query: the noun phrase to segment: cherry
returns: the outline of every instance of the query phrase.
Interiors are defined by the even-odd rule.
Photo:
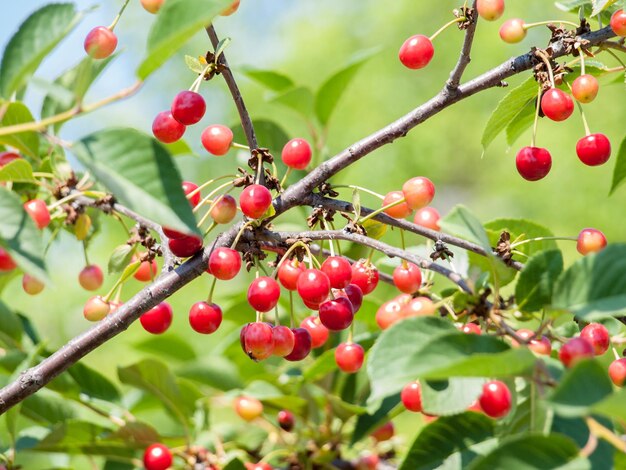
[[[263,411],[263,404],[257,399],[252,397],[244,396],[235,398],[234,407],[237,414],[244,420],[249,422],[254,420],[262,415]]]
[[[364,295],[371,293],[375,289],[378,284],[379,278],[379,274],[377,268],[372,263],[364,259],[362,259],[353,264],[352,269],[352,279],[351,283],[359,287]]]
[[[264,186],[257,184],[253,184],[246,187],[242,192],[239,200],[241,209],[244,215],[252,219],[258,219],[262,217],[270,207],[272,203],[272,197],[270,191]]]
[[[328,330],[335,331],[340,331],[349,327],[352,323],[354,315],[351,303],[346,297],[339,297],[332,300],[327,300],[319,305],[319,320]]]
[[[504,22],[500,28],[499,33],[500,36],[503,41],[511,44],[521,42],[525,38],[527,33],[524,21],[518,18],[514,18]]]
[[[234,219],[237,213],[237,204],[235,198],[227,194],[220,196],[214,204],[211,210],[210,215],[217,224],[228,224]]]
[[[156,443],[151,445],[145,450],[143,458],[144,466],[146,470],[166,470],[172,466],[173,459],[171,451],[165,445]]]
[[[269,324],[262,322],[248,323],[242,330],[241,337],[243,340],[243,345],[245,353],[252,359],[258,361],[266,359],[271,356],[274,350],[273,329]]]
[[[403,318],[407,318],[417,316],[422,316],[435,314],[436,308],[432,300],[426,297],[416,297],[408,302],[402,309],[399,315]]]
[[[250,463],[246,462],[245,465],[246,470],[274,470],[272,466],[269,464],[265,462],[261,462],[254,464],[255,463]],[[224,15],[227,16],[229,15]]]
[[[187,196],[198,188],[198,185],[192,182],[187,181],[183,181],[182,185],[183,193]],[[201,197],[200,191],[194,193],[192,197],[187,197],[192,207],[196,207],[200,203]]]
[[[546,149],[537,147],[523,147],[518,153],[516,157],[516,166],[519,173],[523,178],[529,181],[536,181],[545,177],[549,172],[552,165],[552,161],[550,153]]]
[[[0,273],[7,272],[11,271],[17,267],[16,263],[14,261],[8,252],[4,248],[0,247]]]
[[[240,270],[242,263],[240,253],[233,249],[224,247],[218,247],[210,255],[208,263],[209,272],[218,279],[223,280],[229,280],[234,278]]]
[[[191,91],[181,91],[174,99],[171,106],[171,114],[177,121],[186,126],[195,124],[201,120],[205,113],[206,109],[206,104],[204,98],[198,93]]]
[[[431,180],[425,177],[414,177],[404,183],[402,189],[408,207],[413,210],[417,210],[427,206],[433,200],[435,193],[435,187]]]
[[[253,281],[250,285],[248,290],[247,297],[249,303],[254,310],[261,312],[267,312],[273,309],[276,305],[280,296],[280,285],[273,279],[266,276],[261,276]]]
[[[588,341],[593,346],[595,354],[598,356],[603,354],[608,350],[610,343],[610,335],[607,329],[604,325],[597,323],[590,323],[581,330],[580,337]]]
[[[316,302],[310,301],[306,299],[302,299],[303,302],[306,307],[307,308],[311,310],[319,310],[319,309],[321,302]]]
[[[494,418],[501,418],[507,415],[511,409],[512,401],[510,390],[506,384],[497,380],[496,380],[486,382],[483,386],[481,395],[479,398],[479,403],[481,408],[487,416]]]
[[[306,269],[304,264],[295,258],[294,258],[283,261],[278,270],[278,278],[283,287],[291,291],[295,291],[297,288],[297,282],[298,278]]]
[[[328,339],[329,335],[329,331],[320,321],[317,317],[313,316],[309,316],[302,321],[300,325],[301,329],[305,329],[309,333],[311,345],[312,348],[318,348],[324,345]],[[295,352],[295,346],[294,349]]]
[[[594,346],[584,338],[580,337],[570,339],[570,340],[563,344],[559,352],[559,358],[566,367],[572,367],[582,359],[591,358],[595,355]]]
[[[319,304],[325,300],[329,295],[331,286],[329,278],[324,272],[316,269],[307,269],[299,276],[296,285],[298,293],[302,299],[311,303],[315,303]]]
[[[574,109],[574,103],[570,95],[563,91],[557,88],[552,88],[543,94],[541,101],[541,109],[545,116],[554,121],[560,122],[565,120],[570,117]]]
[[[310,145],[306,140],[299,138],[295,138],[286,143],[282,150],[281,158],[284,164],[288,167],[298,170],[304,170],[310,163],[312,155],[312,151]]]
[[[222,125],[211,125],[204,129],[201,135],[201,142],[205,149],[210,153],[217,156],[225,155],[229,150],[233,140],[233,133],[231,129]]]
[[[577,251],[584,256],[590,253],[598,252],[605,248],[607,244],[607,240],[605,236],[601,231],[591,228],[586,228],[580,232],[577,238]]]
[[[295,419],[294,414],[287,410],[280,410],[277,416],[277,420],[281,429],[282,429],[288,432],[292,431],[294,427],[295,423]]]
[[[342,289],[349,285],[352,277],[352,268],[350,263],[346,258],[339,256],[330,256],[321,265],[321,271],[327,275],[330,282],[330,287],[337,289]]]
[[[363,293],[360,287],[354,284],[350,284],[343,289],[343,290],[352,305],[354,314],[356,314],[362,306],[363,298]]]
[[[79,283],[85,290],[90,291],[96,291],[102,286],[104,278],[103,273],[101,269],[98,265],[86,265],[81,271],[78,276]]]
[[[412,263],[406,263],[406,267],[402,264],[395,268],[393,274],[393,281],[395,286],[403,293],[412,294],[418,291],[421,286],[422,280],[422,275],[418,266]]]
[[[189,236],[184,233],[165,227],[162,227],[163,229],[164,234],[170,239],[180,239]]]
[[[533,338],[530,342],[525,345],[534,352],[541,355],[545,355],[550,356],[552,348],[550,340],[546,336],[542,336],[538,338]],[[524,339],[530,338],[534,336],[534,331],[527,329],[517,329],[517,335]],[[519,346],[518,342],[512,339],[512,344],[515,346]]]
[[[158,271],[158,267],[157,263],[155,259],[149,261],[142,261],[139,266],[138,270],[133,274],[134,278],[141,282],[148,282],[153,280],[156,276]]]
[[[40,199],[34,199],[24,203],[23,207],[35,223],[39,229],[43,229],[48,226],[51,220],[50,213],[45,202]]]
[[[408,294],[403,294],[382,304],[377,310],[375,318],[379,327],[384,330],[388,328],[393,324],[402,318],[402,309],[412,300],[412,296]]]
[[[169,144],[179,140],[184,134],[187,127],[174,119],[170,111],[163,111],[156,115],[152,125],[152,132],[156,139],[163,143]]]
[[[38,294],[42,292],[44,288],[44,284],[40,281],[34,277],[28,274],[24,274],[22,280],[22,286],[24,291],[28,294],[33,296]]]
[[[439,231],[440,229],[439,223],[440,215],[438,211],[432,207],[428,206],[417,210],[414,216],[414,223],[423,227],[428,228],[432,230]]]
[[[504,0],[477,0],[476,7],[478,14],[484,19],[488,21],[493,21],[498,19],[502,16],[505,7]]]
[[[172,322],[173,313],[171,307],[168,302],[163,301],[140,316],[140,321],[143,328],[148,332],[154,334],[162,334],[169,328]]]
[[[432,59],[434,55],[434,48],[431,40],[427,36],[421,35],[415,35],[410,37],[404,42],[399,51],[399,59],[404,66],[410,69],[420,69],[426,67]]]
[[[216,331],[219,327],[222,321],[222,311],[218,304],[201,301],[192,305],[192,306],[189,312],[189,322],[192,329],[199,333],[206,334],[210,334]]]
[[[295,343],[295,337],[293,332],[290,328],[281,325],[277,325],[272,329],[273,340],[274,346],[273,355],[277,356],[282,357],[289,355],[293,351]]]
[[[163,4],[165,0],[141,0],[141,4],[145,10],[153,14],[155,14],[159,11]]]
[[[405,201],[392,207],[385,209],[384,212],[391,217],[402,219],[406,217],[411,214],[411,210]],[[395,202],[404,199],[403,191],[392,191],[387,193],[382,201],[382,207],[387,205]]]
[[[21,158],[19,154],[13,152],[7,151],[3,152],[0,152],[0,167],[2,167],[15,160],[17,160]]]
[[[626,37],[626,12],[622,9],[615,11],[611,17],[610,22],[610,26],[613,31],[617,36]]]
[[[482,331],[479,325],[475,323],[470,322],[465,324],[459,329],[464,333],[469,334],[474,334],[481,335]]]
[[[572,84],[572,94],[577,101],[581,103],[591,103],[596,97],[599,90],[599,85],[598,81],[593,75],[585,74],[576,78]]]
[[[240,5],[240,0],[235,0],[230,6],[223,10],[220,14],[222,16],[229,16],[236,12],[238,9]],[[255,470],[264,470],[262,469],[252,469]]]
[[[364,349],[358,344],[348,342],[350,343],[343,343],[339,344],[335,351],[335,359],[336,363],[341,370],[346,373],[355,373],[362,368],[364,357]]]
[[[415,412],[421,412],[422,408],[421,387],[419,382],[415,381],[408,384],[402,389],[401,394],[401,400],[405,408],[410,411]]]
[[[95,59],[103,59],[108,57],[115,51],[118,41],[116,34],[108,28],[103,26],[99,26],[92,29],[87,35],[84,41],[84,48],[88,55]]]
[[[367,454],[359,457],[357,461],[355,470],[378,470],[380,461],[378,455],[374,454]]]
[[[371,433],[372,437],[379,442],[390,440],[394,436],[395,430],[392,422],[390,421],[381,426]]]
[[[626,381],[626,358],[620,358],[613,361],[610,365],[608,371],[609,376],[613,383],[618,387],[622,387]]]
[[[91,298],[85,303],[83,311],[84,316],[86,320],[93,321],[99,321],[103,319],[110,311],[110,304],[104,300],[101,296],[96,296]]]
[[[168,241],[168,245],[173,254],[178,257],[185,258],[192,256],[202,249],[202,239],[197,236],[193,235],[191,236],[184,236],[181,238],[170,238]]]
[[[609,160],[611,152],[611,144],[607,137],[604,134],[598,133],[586,136],[580,139],[577,143],[576,148],[576,152],[580,160],[585,164],[591,166],[596,166],[604,164]]]
[[[312,340],[310,332],[304,328],[293,328],[292,331],[294,335],[294,347],[291,353],[283,358],[289,361],[299,361],[303,359],[310,353],[312,345]]]

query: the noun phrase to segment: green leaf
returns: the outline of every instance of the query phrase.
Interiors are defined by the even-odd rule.
[[[400,394],[398,393],[383,399],[380,407],[370,414],[363,414],[359,415],[352,435],[350,445],[354,444],[370,434],[374,430],[380,426],[385,422],[389,420],[388,415],[400,402]]]
[[[169,153],[154,139],[133,129],[107,129],[90,135],[82,139],[74,145],[73,150],[79,161],[105,186],[109,189],[120,203],[148,218],[162,225],[190,233],[198,233],[194,215],[182,189],[182,181]]]
[[[287,107],[298,113],[306,119],[310,119],[311,115],[313,112],[313,107],[314,97],[312,92],[309,88],[301,86],[289,90],[274,97],[270,101]]]
[[[10,310],[4,302],[0,301],[0,341],[3,341],[7,346],[14,347],[20,344],[22,336],[22,325],[17,315]]]
[[[531,312],[539,310],[546,305],[550,304],[555,282],[563,270],[563,258],[560,250],[550,250],[537,253],[526,262],[524,268],[520,274],[515,291],[515,297],[519,309],[525,312]]]
[[[135,252],[135,247],[127,244],[123,244],[116,247],[111,254],[108,263],[108,273],[110,274],[121,273],[126,267],[130,262]]]
[[[591,14],[591,16],[595,16],[611,7],[613,4],[617,2],[617,0],[592,0],[593,10]]]
[[[34,182],[32,167],[29,162],[24,159],[16,159],[0,168],[0,182],[12,181],[15,182]]]
[[[21,413],[31,419],[38,422],[48,424],[53,424],[67,420],[76,416],[76,412],[66,399],[61,397],[55,393],[47,390],[42,390],[36,394],[32,395],[24,400],[21,405]]]
[[[443,231],[449,232],[467,240],[475,243],[479,245],[491,254],[492,249],[486,232],[481,223],[465,206],[457,205],[444,217],[440,221],[440,226]]]
[[[601,414],[612,419],[617,419],[626,420],[626,408],[623,403],[626,403],[626,389],[622,389],[608,396],[604,399],[596,403],[591,406],[591,412]],[[594,384],[591,381],[590,384]]]
[[[511,219],[504,218],[492,220],[484,225],[487,230],[496,231],[499,236],[502,231],[507,231],[511,236],[511,241],[519,241],[543,237],[553,237],[554,235],[549,229],[541,225],[531,221],[523,219]],[[529,256],[541,251],[557,249],[557,243],[553,240],[541,240],[523,244],[515,248],[517,250]]]
[[[225,358],[218,356],[213,356],[208,360],[201,360],[197,362],[186,365],[183,368],[176,371],[178,377],[186,378],[222,391],[226,391],[243,387],[244,384],[237,368],[234,364]]]
[[[588,321],[605,317],[623,315],[626,311],[626,266],[626,244],[615,243],[609,245],[600,252],[588,255],[578,260],[560,276],[555,286],[552,303],[554,307],[569,310],[577,316]]]
[[[534,100],[530,100],[514,117],[509,123],[506,128],[507,145],[512,146],[523,133],[533,125],[535,116],[536,108]]]
[[[39,149],[39,138],[37,133],[33,131],[28,131],[0,136],[0,144],[4,144],[15,148],[27,155],[31,157],[38,157]],[[1,127],[5,127],[24,123],[33,122],[33,116],[27,107],[21,102],[10,102],[1,121]]]
[[[446,416],[464,412],[481,394],[484,379],[476,378],[452,378],[448,380],[440,380],[420,381],[422,398],[422,404],[424,412],[431,415],[440,416]]]
[[[289,137],[282,127],[273,121],[265,119],[259,119],[253,121],[255,131],[259,145],[269,149],[276,156],[280,155],[283,147],[289,139]],[[246,142],[245,135],[239,121],[230,126],[233,131],[234,138],[232,139],[236,142]]]
[[[623,183],[626,178],[626,138],[625,136],[621,143],[616,159],[616,161],[613,173],[613,180],[611,188],[609,194],[613,194],[616,189]]]
[[[246,468],[240,459],[236,458],[235,458],[231,460],[223,467],[223,470],[245,470]]]
[[[358,52],[353,59],[349,60],[343,68],[335,73],[324,82],[319,89],[315,97],[315,114],[322,125],[326,126],[341,97],[362,66],[380,50],[377,48],[370,50]]]
[[[316,358],[314,362],[304,371],[303,378],[305,382],[314,382],[324,377],[329,373],[337,370],[337,365],[335,359],[335,349],[329,349]]]
[[[10,40],[6,47],[0,67],[0,96],[9,99],[13,93],[19,90],[25,85],[36,70],[41,62],[54,48],[75,26],[82,15],[76,12],[75,7],[72,3],[59,3],[48,5],[36,11],[25,20],[19,27],[17,32]]]
[[[109,379],[99,372],[81,363],[77,363],[68,369],[69,374],[79,386],[81,392],[93,398],[110,401],[118,401],[121,397],[118,389]]]
[[[199,74],[203,73],[206,67],[206,65],[200,62],[200,60],[196,57],[185,55],[184,59],[186,64],[191,71],[196,73]]]
[[[368,219],[361,224],[365,230],[368,237],[378,240],[382,238],[387,231],[388,225],[373,219]]]
[[[181,155],[198,156],[184,139],[180,139],[177,141],[172,143],[166,144],[162,144],[172,156],[183,156]]]
[[[152,336],[134,345],[136,348],[166,358],[171,358],[183,361],[190,361],[196,359],[197,357],[196,353],[191,345],[187,342],[176,336],[169,335],[167,336]]]
[[[287,76],[281,73],[275,71],[250,68],[243,68],[242,71],[247,77],[265,87],[273,91],[279,92],[283,92],[295,86],[295,83]]]
[[[213,19],[230,4],[233,0],[169,0],[164,3],[151,28],[148,36],[147,49],[148,54],[140,66],[137,72],[140,79],[144,80],[161,66],[174,54],[195,34],[211,23]]]

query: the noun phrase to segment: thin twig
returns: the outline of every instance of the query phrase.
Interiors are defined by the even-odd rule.
[[[464,71],[471,61],[471,57],[470,55],[477,25],[478,17],[476,10],[476,6],[477,0],[474,0],[472,5],[473,13],[473,18],[465,32],[464,42],[461,51],[460,56],[456,65],[452,71],[449,79],[446,84],[447,93],[455,93],[458,89]]]

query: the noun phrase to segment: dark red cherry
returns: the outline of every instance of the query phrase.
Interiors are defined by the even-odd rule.
[[[0,272],[9,272],[17,267],[17,265],[12,258],[8,252],[4,248],[0,247]]]
[[[285,359],[289,361],[299,361],[305,358],[310,353],[312,345],[311,335],[307,329],[303,328],[295,328],[292,329],[294,336],[294,347],[292,351],[289,355],[285,356]]]
[[[163,143],[172,143],[179,140],[184,134],[187,126],[185,126],[174,119],[170,111],[164,111],[156,115],[152,125],[152,132],[156,139]]]
[[[495,418],[500,418],[506,416],[510,411],[512,403],[512,399],[510,391],[507,385],[500,381],[494,380],[485,383],[482,390],[482,394],[479,399],[479,404],[486,415]]]
[[[165,227],[162,227],[163,229],[164,234],[170,239],[180,239],[189,236],[184,233]]]
[[[291,140],[283,147],[281,157],[284,164],[292,169],[303,170],[307,167],[311,160],[312,152],[310,145],[306,140],[300,138],[296,138]]]
[[[320,269],[327,275],[330,282],[331,287],[337,289],[342,289],[350,283],[352,275],[352,268],[350,263],[346,258],[339,256],[329,256],[322,264]]]
[[[313,304],[318,304],[324,301],[328,296],[330,292],[330,281],[327,275],[322,271],[315,269],[307,269],[298,277],[297,284],[297,289],[298,293],[302,299]]]
[[[144,452],[143,461],[145,470],[166,470],[172,466],[173,459],[172,454],[168,447],[157,443],[149,446]]]
[[[282,410],[278,412],[277,420],[280,427],[284,430],[288,432],[292,431],[294,427],[295,423],[295,419],[294,414],[287,410]]]
[[[574,103],[571,96],[558,88],[552,88],[543,94],[541,101],[541,109],[544,115],[550,119],[556,121],[563,121],[570,117],[574,109]]]
[[[329,330],[320,322],[319,318],[314,316],[310,316],[301,321],[300,327],[308,331],[310,335],[311,343],[311,348],[318,348],[324,345],[328,339],[329,335]]]
[[[602,355],[607,351],[610,345],[610,333],[604,325],[597,323],[590,323],[581,330],[580,337],[588,341],[594,348],[595,355]]]
[[[273,354],[276,356],[283,357],[289,355],[293,350],[295,343],[295,339],[293,331],[289,328],[285,326],[279,325],[273,328],[273,337],[274,347]]]
[[[202,249],[202,239],[196,236],[185,236],[182,238],[170,238],[168,241],[168,245],[173,254],[178,257],[182,258],[186,258],[192,256]]]
[[[363,299],[363,293],[360,287],[354,284],[350,284],[343,289],[343,290],[352,304],[355,315],[360,309],[362,305]]]
[[[353,343],[340,343],[335,351],[335,359],[338,366],[343,372],[350,373],[355,373],[362,368],[364,357],[364,350],[359,344]]]
[[[198,189],[198,185],[192,182],[183,181],[182,188],[186,196]],[[191,197],[187,197],[192,207],[196,207],[200,203],[201,197],[200,191],[196,191]]]
[[[147,332],[154,334],[162,334],[169,328],[172,322],[173,314],[171,306],[166,301],[160,303],[140,316],[140,323]]]
[[[216,331],[219,327],[222,321],[222,309],[216,304],[202,301],[194,304],[191,308],[189,314],[189,322],[192,329],[199,333],[206,334],[210,334]]]
[[[404,42],[399,51],[399,59],[404,66],[410,69],[420,69],[428,65],[434,55],[434,48],[431,40],[427,37],[423,35],[415,35],[410,37]]]
[[[209,272],[218,279],[223,280],[229,280],[234,278],[239,273],[242,263],[240,253],[233,249],[224,247],[218,247],[210,255],[208,264]]]
[[[297,281],[299,276],[304,272],[306,268],[304,264],[296,259],[294,258],[283,261],[278,270],[278,278],[283,287],[291,291],[295,291],[297,288]]]
[[[401,396],[401,400],[406,409],[413,412],[421,412],[422,410],[421,388],[420,383],[416,381],[408,384],[402,389]]]
[[[259,312],[267,312],[273,309],[276,305],[280,296],[280,288],[277,282],[273,279],[265,275],[254,280],[249,287],[247,297],[249,303],[253,309]]]
[[[319,318],[321,323],[327,328],[332,331],[340,331],[349,327],[353,321],[354,315],[350,301],[347,298],[339,297],[333,300],[328,300],[320,304],[319,311]]]
[[[362,259],[355,263],[352,267],[352,278],[351,283],[359,287],[364,295],[371,293],[375,289],[378,284],[379,278],[379,274],[377,268],[369,261]]]
[[[592,134],[582,138],[576,143],[576,152],[579,159],[585,164],[589,166],[596,166],[604,164],[609,160],[611,153],[611,144],[607,137],[604,134],[598,133],[596,134]]]
[[[245,326],[245,331],[243,332],[244,344],[244,349],[246,353],[250,358],[258,361],[266,359],[271,356],[274,350],[273,332],[273,328],[265,322],[254,322]]]
[[[172,103],[171,110],[172,115],[179,123],[186,125],[192,125],[200,121],[204,115],[206,110],[206,104],[204,98],[198,93],[191,91],[182,91],[177,94]]]
[[[260,219],[267,211],[272,203],[272,197],[270,191],[265,186],[254,184],[245,188],[242,192],[239,199],[241,209],[244,215],[252,219]]]
[[[546,149],[537,147],[523,147],[518,153],[516,157],[516,164],[519,174],[525,179],[529,181],[536,181],[545,177],[549,172],[552,165],[552,161],[550,153]]]
[[[417,292],[421,286],[422,280],[422,275],[418,266],[412,263],[406,263],[406,266],[402,264],[394,269],[393,276],[393,280],[395,285],[401,292],[411,294]]]

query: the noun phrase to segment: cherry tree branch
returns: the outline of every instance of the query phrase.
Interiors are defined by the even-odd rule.
[[[470,55],[472,47],[476,29],[478,18],[476,7],[477,0],[473,0],[471,10],[472,18],[465,32],[465,36],[464,41],[457,64],[452,71],[446,84],[446,88],[450,94],[457,92],[462,76],[471,59]]]

